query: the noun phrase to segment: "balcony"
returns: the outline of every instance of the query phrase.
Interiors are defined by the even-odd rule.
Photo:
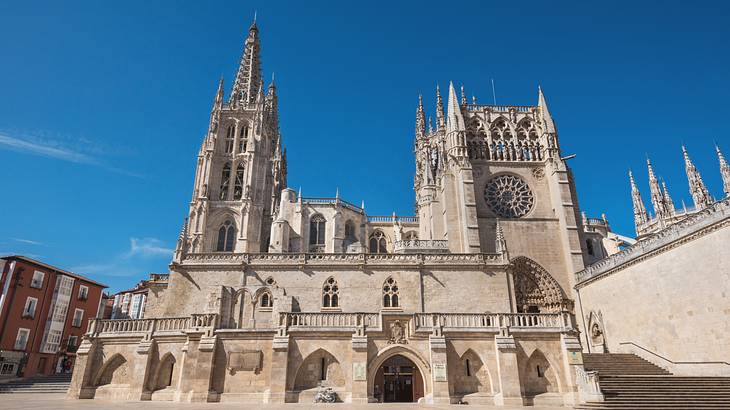
[[[403,240],[394,242],[394,253],[409,254],[409,253],[420,254],[449,253],[448,242],[447,240]]]

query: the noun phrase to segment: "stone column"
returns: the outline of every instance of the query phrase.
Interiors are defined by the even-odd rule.
[[[67,393],[67,398],[78,399],[89,399],[94,398],[95,393],[94,378],[101,364],[96,362],[97,353],[99,349],[99,342],[94,338],[89,338],[85,337],[77,350],[72,379],[70,386]]]
[[[152,356],[149,354],[155,350],[155,341],[148,336],[144,338],[138,345],[135,351],[137,357],[135,361],[135,366],[131,369],[132,373],[130,376],[129,391],[129,398],[132,400],[151,400],[151,393],[147,388],[147,383],[150,375]],[[153,327],[150,333],[154,331]]]
[[[203,332],[196,331],[188,333],[188,341],[184,350],[183,375],[181,385],[181,400],[191,402],[205,402],[209,401],[210,383],[214,363],[215,351],[217,340],[216,336],[207,335]]]
[[[504,406],[504,405],[523,406],[518,366],[517,353],[517,347],[513,336],[508,336],[505,332],[495,337],[495,342],[497,363],[499,392],[494,396],[495,405]]]
[[[352,371],[351,394],[351,403],[367,403],[369,399],[367,388],[368,383],[367,378],[367,365],[368,361],[367,342],[367,338],[364,327],[360,326],[352,337],[352,346],[351,359]]]
[[[430,359],[432,371],[432,404],[449,404],[450,400],[446,346],[446,340],[442,333],[439,331],[429,337],[430,351]]]
[[[568,407],[579,403],[578,391],[576,375],[576,367],[583,367],[582,350],[579,339],[575,335],[563,333],[561,336],[561,348],[563,359],[563,372],[565,375],[565,381],[563,391],[564,404]]]
[[[279,333],[273,338],[273,349],[271,363],[269,394],[268,403],[286,403],[286,397],[287,381],[288,359],[289,337],[285,329],[279,329]]]

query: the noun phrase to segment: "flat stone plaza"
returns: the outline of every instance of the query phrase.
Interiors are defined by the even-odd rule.
[[[64,394],[11,394],[13,395],[2,395],[0,408],[7,410],[21,409],[25,410],[46,409],[94,409],[103,408],[107,410],[116,409],[135,409],[139,410],[170,409],[196,410],[201,409],[242,409],[242,403],[189,403],[150,401],[126,401],[122,402],[102,400],[79,400],[67,399]],[[371,409],[375,408],[380,410],[393,409],[403,410],[413,408],[445,409],[450,408],[459,408],[464,407],[459,405],[425,405],[413,403],[355,404],[336,403],[332,404],[296,403],[298,404],[255,404],[256,407],[269,410],[286,409],[318,409],[323,410],[330,407],[334,409]],[[493,406],[469,405],[468,409],[500,409],[504,410],[524,408],[520,406]],[[538,406],[531,409],[538,410],[551,410],[565,407],[544,407]]]

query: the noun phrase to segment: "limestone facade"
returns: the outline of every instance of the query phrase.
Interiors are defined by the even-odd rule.
[[[730,236],[730,199],[724,199],[703,209],[617,253],[590,266],[577,274],[576,297],[583,328],[588,329],[582,336],[583,345],[588,352],[631,352],[681,375],[730,375],[730,269],[727,246]]]
[[[343,402],[416,401],[431,403],[544,404],[572,405],[578,400],[576,374],[582,369],[578,327],[574,317],[574,272],[583,269],[587,260],[585,234],[571,172],[561,156],[557,130],[541,89],[535,106],[505,106],[470,104],[449,85],[446,110],[438,88],[435,126],[427,118],[420,100],[416,111],[414,188],[417,204],[415,216],[370,216],[360,207],[341,198],[309,198],[286,187],[286,154],[279,131],[276,86],[262,83],[258,26],[250,26],[238,74],[226,102],[222,80],[213,103],[209,127],[199,153],[189,214],[182,227],[168,277],[156,280],[154,292],[148,292],[145,318],[132,320],[94,320],[82,344],[69,396],[77,398],[109,398],[117,400],[144,400],[274,402],[311,402],[321,386],[332,387]]]

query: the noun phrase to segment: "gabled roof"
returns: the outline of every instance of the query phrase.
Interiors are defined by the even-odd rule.
[[[85,282],[102,287],[103,288],[108,288],[108,286],[78,274],[53,266],[22,255],[11,255],[0,258],[9,261],[14,260],[18,260],[48,269],[53,270],[61,274],[66,275]]]

